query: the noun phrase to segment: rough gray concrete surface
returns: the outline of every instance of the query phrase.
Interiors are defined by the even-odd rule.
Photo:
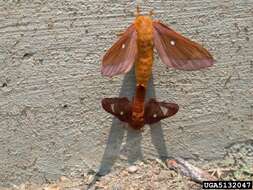
[[[157,18],[183,34],[201,43],[212,52],[217,62],[214,67],[201,71],[190,72],[178,71],[166,68],[156,56],[154,65],[153,78],[149,87],[149,97],[154,96],[158,99],[175,102],[180,105],[180,110],[175,116],[151,127],[147,126],[142,134],[128,129],[101,108],[100,102],[103,97],[124,96],[132,97],[134,90],[134,72],[111,79],[100,76],[101,57],[117,38],[116,34],[122,31],[133,21],[136,1],[93,0],[0,0],[0,172],[0,185],[6,186],[30,180],[38,183],[56,178],[61,175],[79,175],[90,170],[99,171],[102,175],[114,167],[147,158],[169,156],[180,156],[201,161],[223,158],[230,146],[238,143],[248,143],[253,133],[253,42],[253,0],[161,0],[140,1],[141,7],[145,13],[154,9]]]

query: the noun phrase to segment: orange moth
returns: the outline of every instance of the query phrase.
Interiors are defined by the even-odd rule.
[[[153,50],[155,47],[163,63],[172,68],[183,70],[196,70],[208,67],[214,64],[214,60],[210,53],[205,48],[176,32],[164,24],[158,21],[152,20],[151,14],[146,16],[141,15],[138,6],[137,8],[137,16],[133,23],[126,30],[117,41],[106,53],[103,58],[101,71],[102,75],[111,77],[120,74],[128,73],[134,65],[135,66],[136,84],[136,93],[131,103],[127,98],[104,98],[102,101],[103,108],[108,112],[114,115],[121,121],[129,123],[132,128],[137,129],[141,129],[146,124],[151,124],[176,114],[179,108],[178,105],[173,103],[159,102],[154,99],[151,99],[145,103],[145,97],[147,85],[151,75],[153,62]]]

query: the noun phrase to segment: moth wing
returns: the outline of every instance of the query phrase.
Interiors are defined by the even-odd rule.
[[[154,99],[150,99],[145,105],[144,118],[146,124],[152,124],[160,121],[161,120],[174,115],[178,112],[179,108],[180,107],[176,104],[175,103],[159,102]]]
[[[124,122],[129,122],[131,119],[132,112],[131,108],[131,104],[129,100],[125,97],[123,98],[104,98],[101,103],[102,103],[102,108],[103,106],[104,110],[110,113],[115,116],[120,120]]]
[[[102,62],[102,66],[101,71],[102,75],[111,77],[120,74],[129,72],[131,69],[135,60],[137,53],[137,44],[136,42],[137,36],[134,24],[132,24],[132,25],[128,27],[126,31],[124,32],[120,38],[106,53],[103,57]]]
[[[196,70],[207,67],[212,66],[214,62],[212,55],[204,48],[200,44],[196,43],[176,32],[167,26],[157,21],[153,21],[154,35],[154,44],[163,63],[171,67],[182,70]]]

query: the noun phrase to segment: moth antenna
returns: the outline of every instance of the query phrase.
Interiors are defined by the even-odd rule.
[[[137,3],[136,10],[136,17],[140,16],[140,7]]]

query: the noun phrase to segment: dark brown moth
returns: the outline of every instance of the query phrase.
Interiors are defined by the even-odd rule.
[[[131,103],[126,97],[118,98],[104,98],[102,101],[102,107],[108,112],[115,116],[120,120],[124,122],[129,123],[131,127],[138,130],[142,128],[146,124],[153,124],[161,120],[172,116],[178,112],[179,107],[176,103],[159,102],[152,98],[144,104],[145,94],[145,88],[141,86],[137,86],[136,90],[136,94]],[[144,106],[144,111],[143,109]]]

